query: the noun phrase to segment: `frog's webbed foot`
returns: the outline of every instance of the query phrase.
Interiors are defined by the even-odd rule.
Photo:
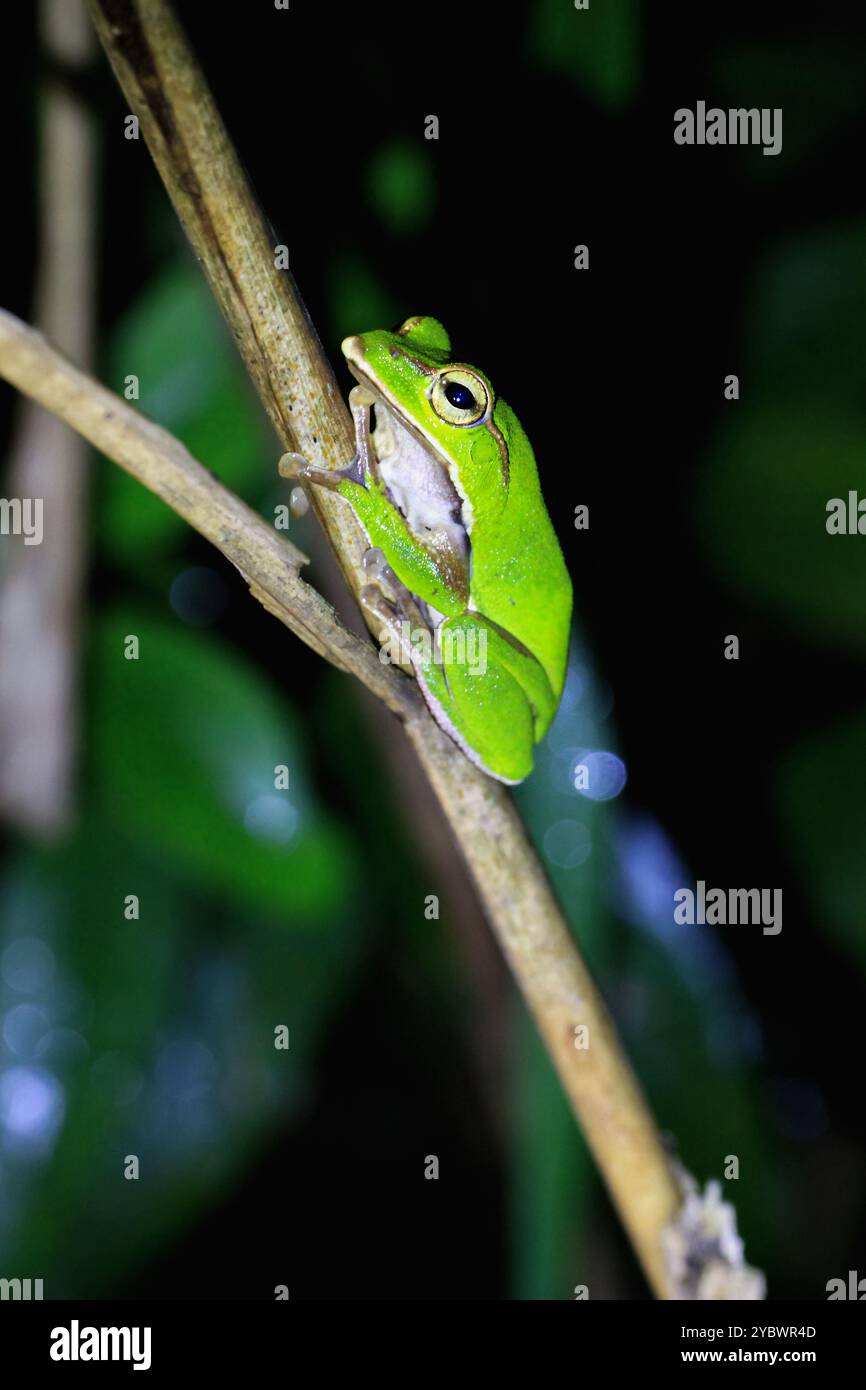
[[[360,598],[364,608],[373,613],[387,631],[395,631],[399,625],[400,617],[399,610],[395,602],[375,584],[364,585],[360,592]]]
[[[296,453],[285,453],[279,458],[278,469],[281,477],[302,483],[312,483],[333,490],[339,489],[341,482],[348,480],[364,486],[364,477],[357,453],[346,467],[339,469],[327,469],[309,463],[304,456]]]
[[[383,650],[379,659],[387,659],[408,673],[413,671],[413,639],[418,642],[420,633],[424,633],[429,640],[431,633],[414,595],[408,590],[388,564],[383,552],[377,548],[371,548],[365,553],[363,560],[364,570],[372,582],[365,585],[360,595],[365,608],[374,614],[383,627],[377,638]]]
[[[372,547],[364,553],[362,564],[370,582],[363,588],[364,603],[384,621],[407,621],[414,627],[429,627],[424,618],[415,597],[402,582],[388,563],[383,551],[377,547]]]
[[[365,551],[362,560],[363,567],[371,582],[377,582],[384,588],[395,594],[398,588],[404,588],[391,567],[388,563],[383,550],[378,547],[371,547]]]

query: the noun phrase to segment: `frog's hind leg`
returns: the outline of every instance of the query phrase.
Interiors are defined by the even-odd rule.
[[[501,666],[512,676],[521,689],[533,715],[533,742],[538,742],[545,734],[556,710],[557,702],[546,673],[538,660],[521,644],[481,614],[468,611],[442,628],[441,647],[447,670],[453,666],[465,668],[472,679],[487,666]]]
[[[489,642],[478,640],[488,627],[484,620],[468,614],[446,620],[439,629],[438,654],[423,645],[413,650],[412,658],[421,689],[437,723],[456,741],[473,763],[498,780],[512,785],[523,781],[532,770],[535,723],[533,708],[521,683],[502,661],[490,655]]]

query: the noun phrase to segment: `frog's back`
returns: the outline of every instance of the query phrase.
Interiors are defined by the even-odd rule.
[[[497,402],[493,419],[507,446],[509,465],[508,491],[504,506],[493,515],[477,515],[470,535],[473,601],[478,611],[516,638],[537,658],[547,675],[557,700],[564,686],[570,630],[572,587],[559,544],[542,496],[535,459],[527,437],[511,409],[501,399]]]

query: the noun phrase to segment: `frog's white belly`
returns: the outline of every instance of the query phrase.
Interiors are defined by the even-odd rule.
[[[451,573],[463,572],[468,590],[469,540],[463,521],[461,500],[444,466],[424,444],[417,439],[383,403],[376,402],[376,427],[372,437],[382,478],[394,503],[404,516],[411,531],[425,547],[440,558]],[[430,609],[434,622],[442,617]]]
[[[468,540],[461,516],[461,501],[443,465],[383,404],[377,402],[376,413],[377,424],[373,437],[382,476],[394,501],[405,517],[413,533],[422,538],[425,531],[445,532],[456,551],[464,553],[468,550]]]

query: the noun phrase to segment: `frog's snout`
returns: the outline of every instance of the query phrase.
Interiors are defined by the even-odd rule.
[[[343,340],[341,346],[341,350],[345,358],[350,362],[358,362],[363,360],[364,356],[364,346],[362,337],[359,335],[352,335]]]

